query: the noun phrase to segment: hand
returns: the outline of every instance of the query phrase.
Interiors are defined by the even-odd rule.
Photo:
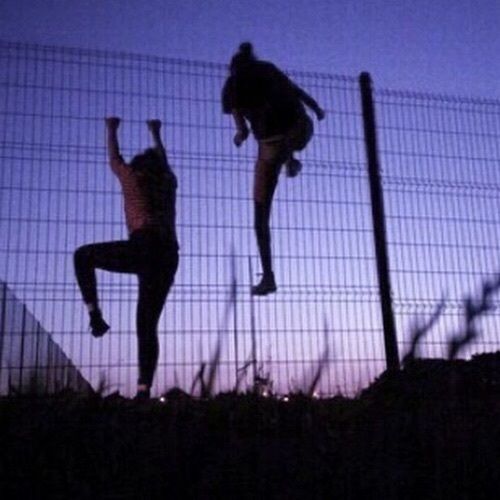
[[[325,111],[323,109],[319,108],[316,111],[316,115],[319,122],[325,118]]]
[[[159,119],[151,119],[153,120],[149,120],[146,122],[149,130],[152,132],[156,132],[160,130],[162,123]]]
[[[248,130],[238,130],[235,135],[233,139],[234,144],[239,148],[242,144],[247,138],[249,134]]]
[[[121,121],[121,119],[117,117],[106,117],[105,119],[106,127],[107,125],[108,129],[115,130],[118,128]]]

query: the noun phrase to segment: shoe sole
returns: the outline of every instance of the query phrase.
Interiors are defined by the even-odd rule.
[[[96,331],[95,331],[91,329],[91,335],[95,338],[99,338],[104,336],[110,329],[110,327],[107,328]]]
[[[271,289],[267,289],[261,292],[262,291],[256,291],[252,290],[251,293],[251,295],[256,296],[265,296],[269,294],[274,293],[277,291],[277,287],[275,287]]]

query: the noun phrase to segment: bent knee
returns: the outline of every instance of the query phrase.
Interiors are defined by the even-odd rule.
[[[293,151],[302,151],[309,143],[313,135],[314,131],[314,127],[312,121],[309,117],[304,118],[306,119],[300,121],[291,131],[288,138],[290,147]]]
[[[91,258],[91,246],[89,245],[84,245],[82,246],[81,246],[75,250],[73,255],[75,264],[77,263],[81,263],[86,262]]]

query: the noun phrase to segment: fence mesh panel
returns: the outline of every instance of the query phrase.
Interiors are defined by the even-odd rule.
[[[177,218],[182,261],[160,323],[160,358],[154,390],[162,391],[174,385],[189,390],[202,363],[210,360],[220,338],[222,350],[216,390],[228,390],[242,377],[242,388],[251,383],[254,371],[270,377],[277,392],[307,388],[328,345],[328,355],[318,390],[321,394],[353,393],[374,378],[385,367],[358,81],[346,76],[291,72],[291,77],[318,100],[327,113],[306,150],[300,156],[305,168],[297,179],[281,178],[273,207],[272,234],[278,293],[253,300],[248,292],[260,269],[253,232],[251,189],[256,146],[251,139],[239,150],[232,145],[233,127],[231,118],[221,113],[220,92],[228,71],[225,65],[126,54],[0,42],[1,149],[0,198],[0,277],[46,330],[87,380],[96,387],[103,372],[110,387],[130,395],[137,376],[135,317],[137,286],[134,277],[101,272],[97,273],[102,309],[113,329],[99,341],[88,333],[87,315],[77,289],[73,271],[72,253],[81,244],[126,238],[121,191],[106,162],[104,116],[117,115],[124,119],[118,134],[125,159],[150,145],[145,120],[160,117],[169,160],[179,179]],[[428,356],[441,356],[446,336],[463,315],[462,294],[476,291],[482,280],[496,272],[499,140],[499,104],[379,90],[375,91],[393,287],[400,348],[404,349],[411,318],[428,315],[444,293],[448,295],[444,321],[427,339],[424,351]],[[9,342],[9,325],[3,325],[3,371],[29,369]],[[495,313],[484,320],[484,334],[473,347],[473,351],[494,350],[499,345]],[[232,254],[237,282],[236,306],[226,318],[232,275]]]
[[[500,103],[496,101],[381,90],[375,92],[382,165],[391,267],[399,334],[403,350],[416,319],[424,321],[430,317],[438,304],[444,299],[445,306],[440,320],[427,336],[421,352],[428,356],[447,356],[447,339],[462,328],[465,320],[464,301],[467,297],[480,298],[482,283],[496,278],[500,269],[499,252],[500,220],[498,216],[500,177],[498,167],[500,156]],[[496,350],[499,344],[497,307],[478,321],[481,334],[462,354],[467,357],[474,353]]]

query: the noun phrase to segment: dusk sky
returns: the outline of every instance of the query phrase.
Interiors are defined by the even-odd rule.
[[[104,310],[112,325],[111,333],[97,343],[87,332],[87,317],[74,280],[72,254],[79,244],[125,238],[121,192],[106,164],[103,117],[115,114],[124,119],[119,135],[126,159],[146,144],[145,118],[161,117],[169,156],[179,180],[178,219],[182,262],[160,326],[161,350],[158,387],[180,383],[188,389],[201,362],[206,362],[217,341],[227,302],[231,249],[235,249],[238,289],[247,290],[259,271],[252,225],[251,186],[256,144],[251,139],[239,150],[232,143],[232,120],[221,113],[220,92],[228,71],[225,65],[242,41],[251,40],[259,57],[275,62],[314,96],[326,111],[326,119],[316,125],[313,141],[300,155],[305,167],[297,180],[280,179],[272,221],[279,293],[254,303],[242,292],[232,321],[222,326],[228,331],[222,359],[227,383],[249,356],[251,333],[257,331],[258,360],[271,369],[277,387],[284,391],[308,378],[325,348],[324,323],[330,324],[329,355],[324,391],[357,390],[384,369],[384,359],[357,75],[369,70],[374,82],[396,320],[402,351],[414,320],[428,317],[444,295],[448,300],[444,319],[428,340],[426,355],[444,356],[447,335],[457,329],[462,317],[462,299],[498,270],[500,231],[499,213],[500,103],[499,35],[500,1],[405,1],[191,1],[53,1],[3,0],[0,4],[0,159],[0,232],[6,236],[0,247],[0,276],[93,384],[108,367],[108,380],[126,390],[135,376],[134,280],[107,273],[98,275]],[[474,344],[474,353],[498,347],[498,315],[491,315],[489,332]]]
[[[144,54],[219,62],[226,62],[242,40],[251,40],[260,56],[288,69],[354,75],[364,70],[370,71],[377,86],[381,87],[456,94],[479,97],[500,98],[499,36],[500,2],[495,0],[235,0],[2,0],[0,7],[0,37],[6,40],[136,52]]]

